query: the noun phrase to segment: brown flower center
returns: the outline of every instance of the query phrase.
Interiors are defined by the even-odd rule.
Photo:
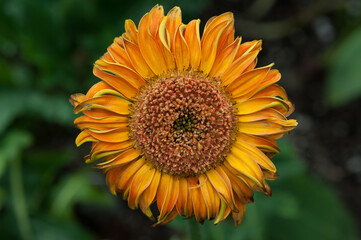
[[[207,78],[198,73],[186,73],[184,74],[173,74],[153,81],[138,94],[137,101],[132,105],[131,126],[131,135],[136,141],[136,146],[157,169],[169,174],[187,177],[201,174],[223,162],[225,154],[228,152],[232,137],[235,130],[236,120],[232,104],[225,92],[216,80]]]

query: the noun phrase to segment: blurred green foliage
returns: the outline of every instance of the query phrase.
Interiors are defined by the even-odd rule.
[[[73,129],[72,121],[75,117],[68,101],[69,95],[76,92],[84,92],[97,81],[92,75],[92,63],[103,54],[114,38],[122,34],[124,19],[131,18],[137,23],[141,16],[157,3],[163,4],[166,11],[175,5],[182,6],[184,22],[199,16],[210,2],[201,0],[165,1],[136,0],[130,1],[74,0],[6,0],[0,2],[0,188],[0,227],[1,239],[67,239],[97,239],[96,235],[77,220],[74,211],[74,205],[83,202],[104,206],[112,206],[116,200],[105,187],[100,187],[94,183],[94,169],[80,167],[81,158],[73,143],[77,130]],[[274,190],[274,196],[269,198],[256,194],[256,204],[249,205],[245,221],[241,227],[235,229],[230,222],[215,226],[208,222],[201,228],[205,239],[317,239],[356,239],[356,234],[353,219],[349,216],[331,188],[313,177],[307,176],[304,164],[296,158],[297,154],[287,145],[280,148],[287,151],[275,161],[281,175],[280,180],[271,185]],[[179,217],[171,226],[177,229],[183,229],[184,222]],[[351,69],[349,81],[354,81],[348,85],[357,84],[352,71],[359,69]],[[338,89],[337,76],[330,79],[330,84],[336,84],[333,88]],[[356,62],[358,55],[347,49],[338,53],[350,52]],[[334,58],[344,61],[344,65],[348,66],[348,57],[341,57]],[[330,76],[340,74],[336,65]],[[342,94],[347,97],[348,93]]]
[[[361,96],[361,69],[360,65],[361,61],[361,27],[358,27],[345,39],[341,42],[331,54],[330,63],[327,74],[326,83],[326,100],[331,106],[336,107],[346,104],[355,99]]]

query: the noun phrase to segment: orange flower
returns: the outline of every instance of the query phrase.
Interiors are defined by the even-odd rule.
[[[269,158],[279,151],[276,140],[297,126],[297,121],[285,119],[294,110],[283,88],[275,84],[281,77],[279,72],[271,68],[273,64],[256,69],[257,55],[261,49],[261,41],[241,42],[240,37],[234,38],[234,23],[233,14],[229,12],[212,18],[206,23],[201,39],[199,29],[200,20],[193,20],[186,25],[182,23],[180,7],[175,7],[164,17],[163,7],[157,5],[141,19],[138,28],[130,19],[125,22],[125,32],[121,37],[117,37],[101,58],[95,62],[93,74],[102,79],[85,94],[73,94],[70,99],[76,113],[85,114],[74,121],[82,131],[75,141],[78,146],[86,142],[92,142],[91,153],[85,157],[87,163],[103,159],[95,166],[106,173],[106,181],[112,193],[121,195],[132,209],[139,208],[150,218],[154,218],[149,206],[156,202],[159,212],[156,225],[168,223],[179,214],[188,218],[194,216],[200,222],[213,218],[216,225],[231,213],[237,225],[242,221],[246,204],[252,202],[254,189],[271,196],[271,190],[265,180],[273,180],[277,178],[276,168]]]

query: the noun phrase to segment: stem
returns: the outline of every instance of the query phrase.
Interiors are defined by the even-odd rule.
[[[192,218],[187,220],[186,220],[188,224],[187,225],[187,235],[188,235],[187,239],[192,240],[203,240],[204,238],[200,224],[196,221],[195,217]]]
[[[24,190],[22,177],[21,172],[21,163],[18,155],[10,162],[10,182],[12,191],[14,208],[16,218],[18,223],[21,236],[22,240],[30,240],[34,239],[33,236],[27,210],[26,205]]]

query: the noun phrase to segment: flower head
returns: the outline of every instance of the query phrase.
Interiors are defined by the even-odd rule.
[[[186,25],[182,23],[180,8],[174,7],[165,17],[162,6],[157,5],[141,19],[138,28],[130,19],[125,22],[125,32],[121,37],[117,37],[102,57],[96,61],[93,73],[102,80],[95,85],[85,94],[73,94],[70,99],[75,112],[85,114],[74,121],[82,131],[75,141],[78,146],[86,142],[92,142],[91,153],[85,157],[87,163],[99,160],[96,166],[106,174],[107,183],[112,193],[121,195],[132,209],[139,208],[150,218],[154,219],[150,206],[155,202],[159,210],[156,225],[165,224],[179,215],[196,218],[200,223],[211,218],[216,225],[231,213],[237,225],[242,221],[246,204],[252,202],[254,189],[270,196],[271,191],[265,180],[277,179],[276,168],[269,158],[279,151],[276,140],[297,126],[297,121],[285,119],[294,110],[284,90],[275,83],[280,80],[280,73],[269,66],[256,68],[257,55],[261,49],[261,41],[241,42],[240,38],[234,39],[234,25],[233,14],[228,12],[212,18],[206,24],[201,38],[199,30],[200,20],[193,20]]]

